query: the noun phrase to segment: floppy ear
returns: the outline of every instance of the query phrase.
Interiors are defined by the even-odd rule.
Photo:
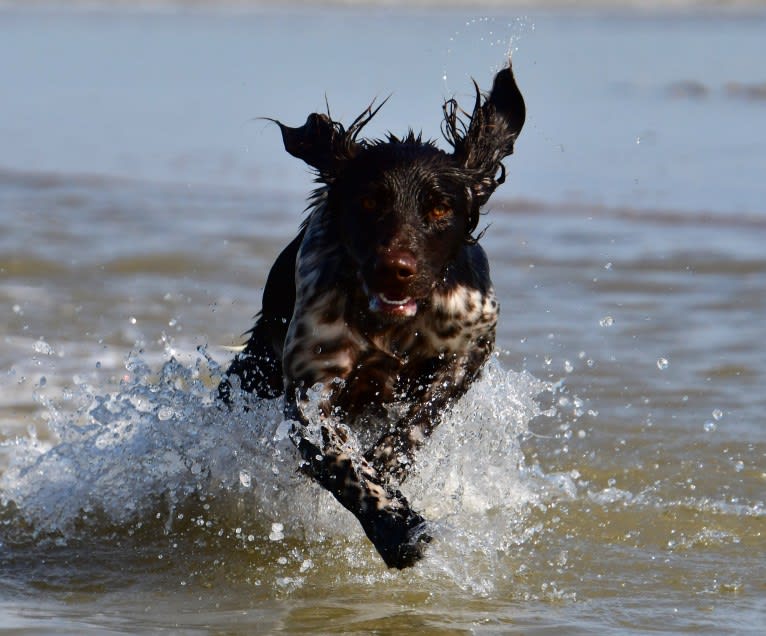
[[[476,101],[468,126],[458,120],[456,102],[452,99],[444,105],[445,117],[443,130],[446,138],[453,145],[455,158],[473,178],[472,190],[479,206],[486,202],[498,185],[505,181],[505,170],[501,160],[513,152],[514,144],[523,126],[525,119],[525,104],[521,93],[516,84],[509,60],[509,66],[496,74],[490,96],[484,100],[476,83]]]
[[[339,165],[345,160],[353,158],[364,146],[364,141],[357,142],[357,136],[365,125],[371,120],[386,101],[386,99],[374,109],[372,104],[356,118],[347,131],[340,122],[332,120],[329,114],[311,113],[303,126],[295,128],[288,127],[277,120],[273,120],[280,128],[282,134],[284,146],[288,153],[302,160],[318,170],[320,178],[326,181],[333,177]]]
[[[308,116],[305,125],[295,128],[289,127],[274,119],[280,128],[285,149],[288,153],[304,161],[309,165],[317,169],[323,175],[331,172],[335,161],[345,154],[353,152],[353,140],[348,140],[346,132],[341,124],[330,119],[329,115],[313,113]]]

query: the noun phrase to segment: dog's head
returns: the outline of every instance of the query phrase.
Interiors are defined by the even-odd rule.
[[[445,275],[448,267],[466,242],[473,242],[481,207],[506,177],[502,159],[511,154],[525,119],[525,106],[510,66],[496,75],[491,93],[484,99],[477,86],[474,109],[465,122],[459,118],[457,103],[453,99],[444,104],[443,132],[453,151],[445,152],[411,132],[401,139],[390,134],[385,140],[371,141],[358,139],[359,133],[378,110],[367,109],[348,129],[325,114],[312,113],[302,127],[290,128],[279,123],[286,150],[315,168],[325,196],[324,202],[337,224],[338,237],[354,264],[368,310],[384,321],[404,320],[415,315],[421,302]]]

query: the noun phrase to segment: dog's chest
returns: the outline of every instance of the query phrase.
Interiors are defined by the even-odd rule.
[[[478,340],[493,337],[498,315],[498,307],[493,291],[485,293],[467,286],[457,285],[450,290],[433,292],[427,307],[423,308],[411,322],[391,326],[372,333],[368,339],[375,347],[403,359],[416,361],[440,356],[459,355],[471,349]]]

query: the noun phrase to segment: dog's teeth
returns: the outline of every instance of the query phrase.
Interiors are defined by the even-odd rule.
[[[392,305],[404,305],[410,301],[410,296],[400,300],[389,299],[385,294],[381,293],[380,296],[381,299],[384,303]]]

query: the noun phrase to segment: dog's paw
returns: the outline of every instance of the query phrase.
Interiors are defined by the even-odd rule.
[[[393,563],[386,563],[390,567],[395,567],[399,569],[403,569],[412,566],[424,557],[427,544],[432,541],[432,537],[428,528],[429,524],[424,521],[409,530],[406,542],[400,544],[396,558]]]
[[[412,566],[424,557],[427,544],[433,540],[427,523],[418,513],[408,510],[403,515],[400,511],[376,514],[370,523],[362,523],[367,535],[389,568],[403,569]]]

